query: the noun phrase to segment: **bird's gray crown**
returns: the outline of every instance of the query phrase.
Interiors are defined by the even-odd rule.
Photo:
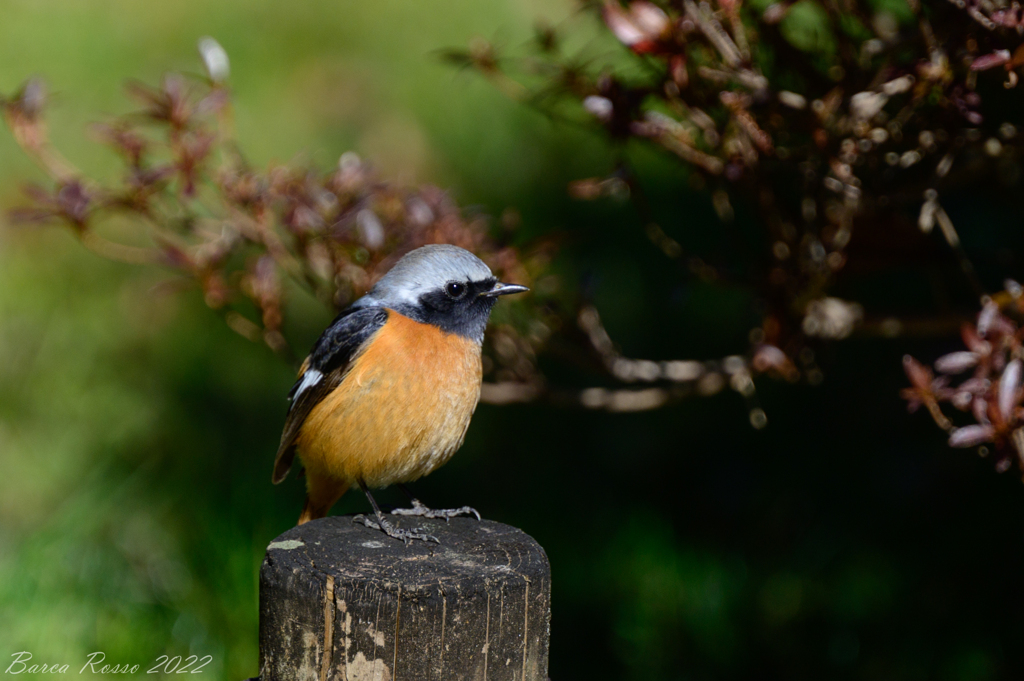
[[[475,255],[460,247],[444,244],[422,246],[406,254],[387,272],[365,296],[354,304],[360,307],[374,305],[394,306],[399,304],[416,305],[422,295],[440,289],[449,281],[466,282],[483,282],[494,277],[488,266]]]

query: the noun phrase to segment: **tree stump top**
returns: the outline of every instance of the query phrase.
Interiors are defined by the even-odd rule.
[[[311,569],[338,577],[368,581],[382,591],[397,592],[399,585],[406,596],[413,597],[420,592],[426,594],[449,585],[517,575],[526,577],[549,570],[546,555],[536,541],[519,529],[496,522],[458,517],[448,523],[439,519],[399,519],[404,527],[418,526],[439,539],[441,543],[414,541],[407,544],[353,521],[351,516],[334,516],[292,528],[281,535],[268,546],[268,560],[306,570]]]
[[[328,681],[455,679],[542,681],[546,678],[550,613],[550,570],[544,550],[522,530],[491,521],[453,517],[451,521],[417,518],[394,518],[402,527],[415,527],[438,538],[441,543],[415,541],[407,544],[352,521],[352,516],[336,516],[313,521],[289,530],[269,544],[261,572],[260,677],[263,681],[306,679]]]

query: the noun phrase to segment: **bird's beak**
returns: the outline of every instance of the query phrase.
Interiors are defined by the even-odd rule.
[[[483,292],[479,295],[486,297],[493,297],[529,291],[527,287],[521,285],[497,282],[491,290]]]

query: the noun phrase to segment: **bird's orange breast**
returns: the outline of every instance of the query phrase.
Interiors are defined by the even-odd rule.
[[[298,453],[311,476],[324,476],[347,482],[362,480],[372,488],[415,480],[445,463],[461,444],[480,395],[482,372],[480,348],[474,341],[444,332],[432,325],[420,323],[390,310],[388,320],[356,358],[341,384],[310,412],[296,440]]]

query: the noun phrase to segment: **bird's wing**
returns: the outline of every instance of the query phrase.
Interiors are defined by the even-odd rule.
[[[378,307],[350,308],[342,312],[323,333],[314,346],[310,356],[304,361],[297,380],[289,394],[291,400],[274,466],[272,481],[276,484],[284,479],[291,467],[294,456],[294,444],[301,427],[312,410],[319,403],[342,382],[352,363],[373,336],[387,322],[388,310]]]

